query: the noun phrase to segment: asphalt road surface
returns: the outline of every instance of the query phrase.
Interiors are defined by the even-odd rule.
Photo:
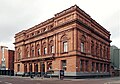
[[[12,76],[14,77],[6,76],[0,76],[0,84],[120,84],[120,77],[109,78],[105,78],[93,79],[68,79],[60,80],[56,78],[51,79],[53,78],[42,78],[44,79],[38,78],[34,78],[24,77],[20,77]]]

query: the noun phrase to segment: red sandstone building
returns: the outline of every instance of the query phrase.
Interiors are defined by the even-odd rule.
[[[63,69],[65,72],[65,76],[80,76],[105,75],[109,75],[110,73],[110,32],[109,32],[98,23],[94,20],[86,13],[77,6],[75,5],[61,12],[56,14],[53,18],[47,20],[29,29],[25,30],[22,31],[16,34],[15,35],[15,60],[14,67],[15,65],[15,70],[17,73],[32,72],[46,72],[50,70],[59,70]],[[52,74],[55,75],[56,73]]]
[[[14,50],[8,50],[8,48],[4,46],[0,46],[0,70],[14,70]]]

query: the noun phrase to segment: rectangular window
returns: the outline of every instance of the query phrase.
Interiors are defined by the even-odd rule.
[[[94,62],[92,62],[92,71],[94,71]]]
[[[54,46],[51,46],[51,53],[54,53]]]
[[[109,68],[110,70],[109,65],[109,64],[107,64],[107,72],[109,72]]]
[[[83,71],[83,60],[80,60],[80,71]]]
[[[88,71],[88,61],[86,61],[86,65],[85,70]]]
[[[17,70],[19,73],[20,69],[20,64],[18,64],[17,66]]]
[[[91,54],[94,55],[94,43],[95,42],[91,41]]]
[[[66,62],[66,60],[62,60],[61,63],[62,61],[61,65],[62,63],[62,69],[66,71],[67,67]]]
[[[68,52],[68,43],[67,42],[63,42],[63,50],[64,52]]]
[[[47,48],[45,46],[44,51],[44,55],[48,54],[47,53]]]
[[[85,43],[81,42],[81,52],[84,52],[84,44]]]
[[[100,70],[102,73],[102,62],[100,65]]]
[[[104,64],[104,72],[106,72],[106,64]]]
[[[99,66],[98,65],[100,64],[96,63],[96,72],[99,72],[98,68]]]

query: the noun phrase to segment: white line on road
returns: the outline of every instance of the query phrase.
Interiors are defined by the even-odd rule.
[[[2,82],[1,80],[0,82]]]
[[[11,84],[13,83],[5,82],[7,84]]]
[[[120,79],[119,81],[115,81],[104,83],[105,84],[120,84]]]

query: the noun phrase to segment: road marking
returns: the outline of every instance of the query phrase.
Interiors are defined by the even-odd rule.
[[[11,84],[13,83],[5,82],[7,84]]]
[[[120,79],[119,81],[115,81],[104,83],[105,84],[120,84]]]
[[[1,80],[0,82],[2,82]]]

